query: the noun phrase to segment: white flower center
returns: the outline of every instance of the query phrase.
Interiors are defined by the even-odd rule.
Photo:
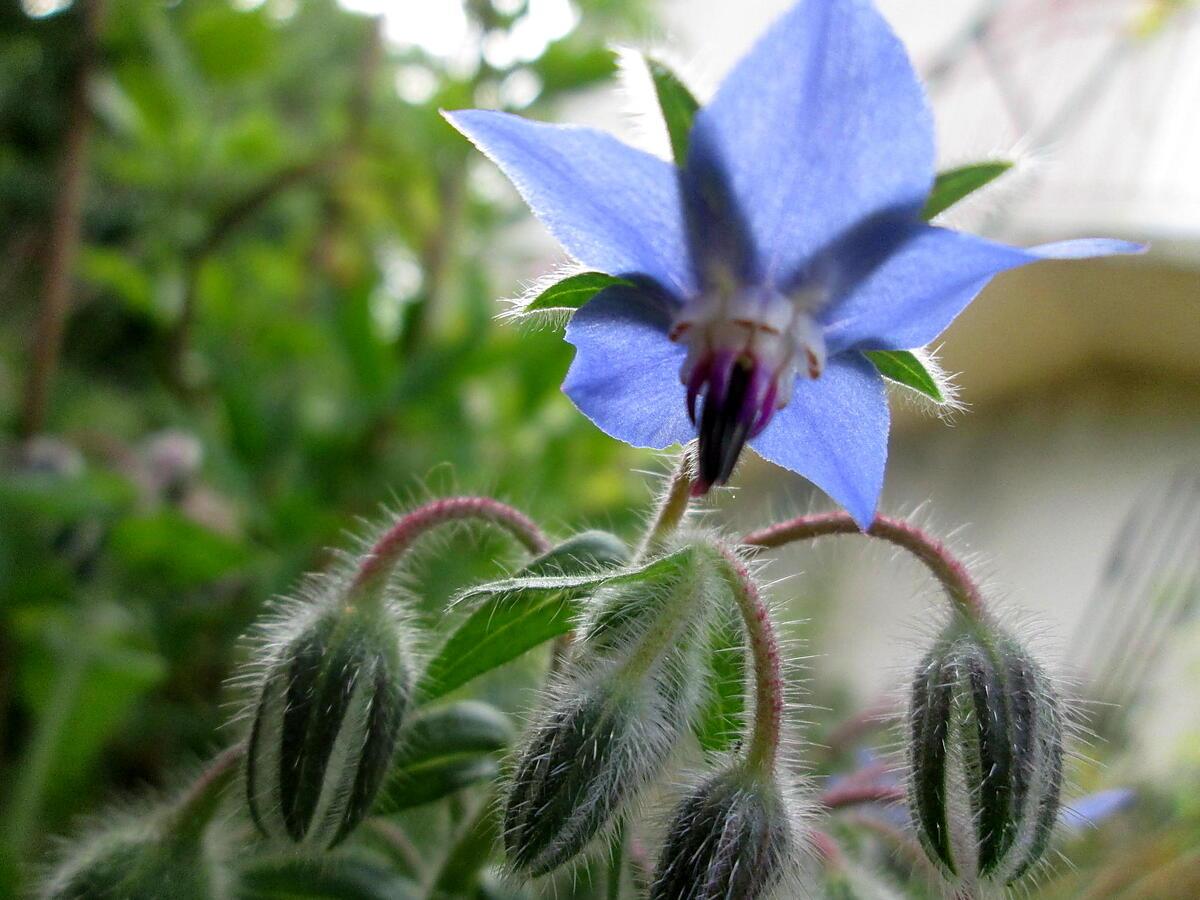
[[[700,369],[712,366],[714,360],[727,358],[760,372],[763,379],[774,385],[771,399],[774,409],[781,409],[789,402],[795,377],[802,375],[814,379],[820,376],[826,361],[826,346],[815,314],[824,299],[824,291],[814,287],[797,296],[787,297],[769,287],[711,292],[690,302],[681,310],[670,332],[670,339],[688,343],[688,354],[680,372],[681,382],[690,384]]]

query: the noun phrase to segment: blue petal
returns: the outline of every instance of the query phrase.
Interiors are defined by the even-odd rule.
[[[828,352],[834,354],[849,349],[907,349],[923,346],[934,340],[986,285],[995,274],[1044,259],[1078,259],[1104,255],[1142,252],[1143,246],[1122,241],[1094,239],[1061,242],[1025,249],[1008,246],[963,233],[921,225],[898,250],[860,278],[847,295],[834,302],[822,315]]]
[[[562,388],[580,411],[608,435],[634,446],[660,449],[692,440],[696,432],[686,413],[686,391],[678,377],[687,349],[667,339],[671,316],[664,303],[639,289],[617,286],[603,289],[574,315],[566,328],[565,339],[576,347],[576,354]]]
[[[806,477],[846,509],[865,531],[874,518],[883,483],[889,425],[889,412],[883,382],[871,362],[854,352],[831,359],[822,375],[817,380],[798,379],[790,403],[778,412],[768,428],[750,444],[762,457]]]
[[[869,216],[890,209],[916,213],[930,190],[934,169],[933,127],[925,96],[901,43],[868,0],[802,0],[766,34],[721,86],[713,102],[698,113],[691,141],[697,164],[689,156],[687,177],[700,193],[714,176],[714,157],[724,161],[724,175],[757,245],[762,276],[784,285],[813,260],[829,240]]]
[[[501,168],[528,203],[532,211],[575,259],[587,266],[614,275],[640,274],[650,277],[678,297],[689,294],[692,284],[683,227],[677,167],[626,145],[606,133],[586,128],[549,125],[502,113],[478,110],[445,113],[448,120]]]
[[[1077,831],[1089,827],[1096,827],[1105,820],[1130,807],[1136,799],[1136,793],[1130,788],[1116,788],[1092,793],[1080,798],[1069,806],[1063,808],[1059,817],[1059,823]]]

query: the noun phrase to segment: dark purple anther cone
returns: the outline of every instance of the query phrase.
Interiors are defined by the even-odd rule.
[[[697,477],[693,484],[693,495],[705,494],[713,485],[723,484],[728,481],[747,441],[762,431],[770,421],[776,407],[777,387],[776,379],[752,357],[745,355],[719,354],[713,359],[704,361],[698,365],[688,385],[688,412],[695,423],[696,398],[703,392],[703,402],[698,429],[699,444]]]

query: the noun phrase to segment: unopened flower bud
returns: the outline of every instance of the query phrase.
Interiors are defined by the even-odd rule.
[[[740,766],[713,775],[693,790],[674,813],[661,854],[650,893],[651,900],[723,900],[734,897],[745,900],[764,897],[780,883],[798,856],[797,837],[780,788],[772,776]]]
[[[247,795],[252,819],[264,835],[326,849],[340,842],[363,819],[386,777],[415,681],[404,623],[390,605],[382,602],[351,603],[338,601],[310,610],[307,622],[276,651],[261,677],[247,751],[246,770]]]
[[[507,800],[504,822],[505,845],[514,868],[537,876],[551,871],[581,851],[621,805],[630,792],[649,779],[658,759],[668,754],[676,736],[663,720],[663,710],[651,708],[659,701],[648,693],[598,688],[592,693],[554,708],[539,725],[518,761]]]
[[[504,836],[510,863],[516,870],[537,875],[551,871],[581,851],[624,805],[660,772],[687,725],[698,698],[696,673],[710,591],[720,587],[702,553],[680,557],[655,578],[603,589],[593,600],[591,617],[579,627],[579,639],[552,698],[517,760],[505,809]]]
[[[918,668],[913,686],[909,718],[910,804],[914,823],[927,854],[952,878],[1010,883],[1026,872],[1044,853],[1058,814],[1063,770],[1063,714],[1048,676],[1013,637],[988,622],[957,620],[946,629]]]
[[[178,897],[193,900],[222,900],[233,895],[232,880],[229,870],[205,844],[202,835],[195,833],[182,835],[165,831],[151,818],[148,822],[131,820],[92,836],[69,849],[59,867],[50,876],[40,895],[47,900],[155,900],[166,897]]]

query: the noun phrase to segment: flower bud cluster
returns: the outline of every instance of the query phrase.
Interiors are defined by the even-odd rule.
[[[246,756],[246,793],[252,819],[262,834],[281,840],[324,849],[340,843],[366,815],[387,775],[415,683],[415,671],[408,627],[395,603],[388,601],[376,587],[369,592],[343,588],[299,607],[266,628],[267,661],[256,672],[254,709]]]
[[[1043,856],[1058,815],[1063,771],[1063,710],[1049,678],[1013,636],[985,619],[972,620],[960,615],[949,625],[920,664],[913,683],[908,721],[909,797],[914,823],[928,856],[950,877],[967,882],[1011,883],[1025,873]]]

